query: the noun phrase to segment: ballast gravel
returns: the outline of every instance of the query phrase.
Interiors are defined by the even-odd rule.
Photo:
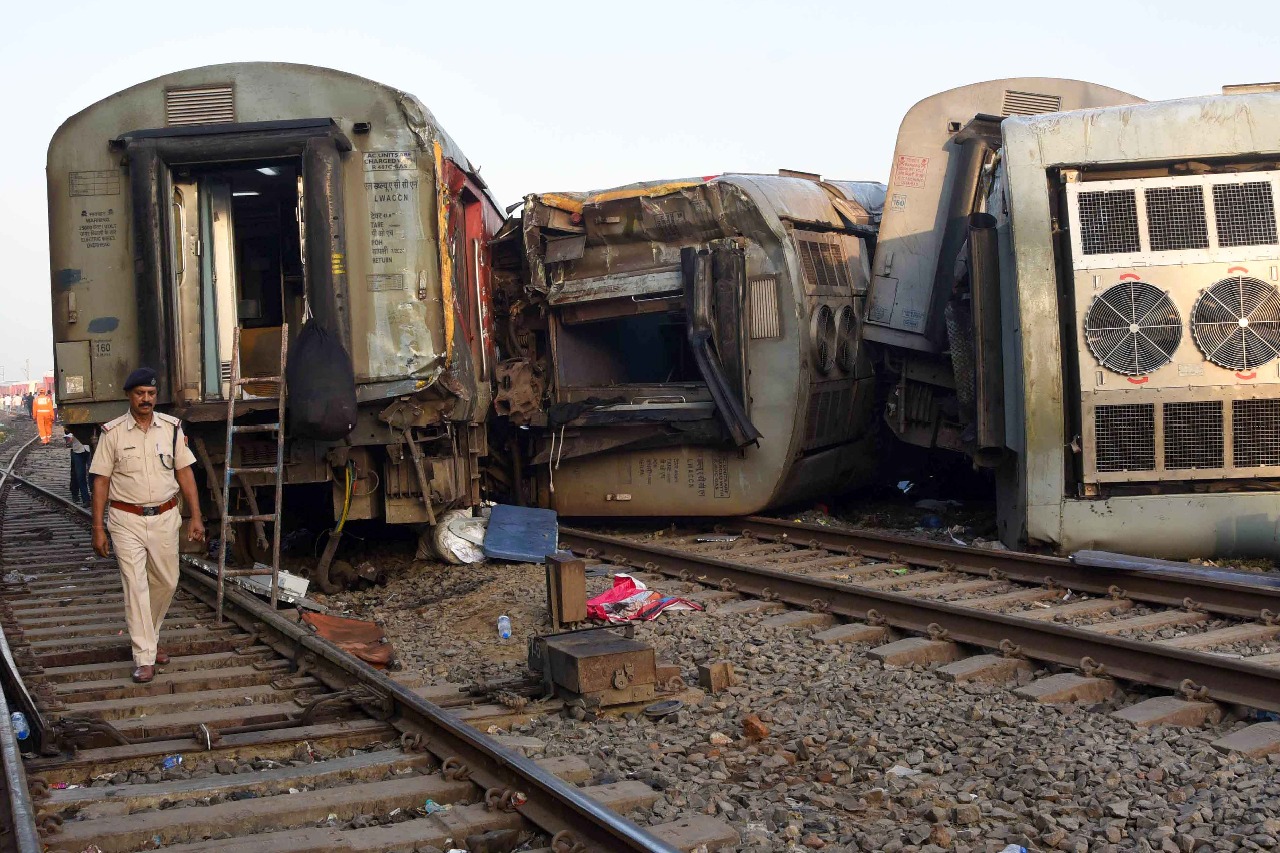
[[[1138,729],[1107,714],[1146,695],[1122,692],[1102,707],[1044,706],[1015,697],[1005,685],[948,682],[926,668],[890,670],[865,657],[866,645],[818,645],[807,630],[760,627],[762,616],[719,614],[713,605],[706,613],[672,612],[637,628],[636,638],[654,643],[659,657],[680,666],[685,682],[696,685],[698,663],[732,661],[739,682],[719,695],[703,695],[675,714],[656,720],[634,713],[583,721],[557,716],[537,718],[512,730],[546,742],[545,755],[587,756],[597,783],[641,779],[663,794],[654,807],[631,816],[640,823],[657,824],[696,812],[721,816],[739,831],[739,851],[999,851],[1014,843],[1036,851],[1187,851],[1272,850],[1280,848],[1278,756],[1247,761],[1217,753],[1210,741],[1250,722],[1229,716],[1227,723],[1203,729]],[[439,681],[513,678],[522,674],[526,636],[545,629],[541,566],[518,565],[456,567],[416,564],[397,572],[387,587],[330,597],[335,612],[382,621],[406,666]],[[517,634],[501,642],[492,626],[501,612],[512,616]],[[673,581],[656,584],[664,592],[688,595],[688,588]],[[607,586],[608,578],[591,578],[591,592]]]

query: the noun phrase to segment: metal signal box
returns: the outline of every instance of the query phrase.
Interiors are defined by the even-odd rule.
[[[591,705],[605,706],[647,701],[653,698],[656,679],[656,661],[654,649],[646,643],[623,637],[605,628],[534,638],[530,644],[529,664],[531,669],[542,672],[544,682],[556,694],[567,700],[582,699]]]

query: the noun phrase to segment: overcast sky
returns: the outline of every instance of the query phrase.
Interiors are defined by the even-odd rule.
[[[286,61],[336,67],[413,92],[428,106],[483,174],[504,206],[533,191],[594,188],[663,177],[795,168],[847,179],[887,180],[897,123],[913,102],[967,82],[1009,76],[1055,76],[1091,80],[1153,100],[1219,92],[1222,84],[1280,78],[1272,5],[1099,2],[992,4],[770,0],[633,0],[629,2],[340,2],[93,3],[65,1],[10,5],[0,52],[9,121],[0,183],[0,361],[6,379],[21,379],[26,358],[33,377],[52,367],[44,164],[48,140],[65,117],[120,89],[180,68],[237,61]]]

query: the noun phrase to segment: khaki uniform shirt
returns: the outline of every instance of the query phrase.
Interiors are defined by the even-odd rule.
[[[109,499],[138,505],[149,506],[164,503],[179,491],[175,471],[194,464],[196,460],[187,443],[180,420],[169,415],[153,411],[151,427],[143,431],[130,412],[104,425],[90,469],[91,474],[110,478]]]

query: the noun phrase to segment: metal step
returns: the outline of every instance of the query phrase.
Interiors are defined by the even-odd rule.
[[[232,433],[255,433],[278,432],[280,428],[280,424],[276,423],[271,423],[267,424],[247,425],[232,425]]]

